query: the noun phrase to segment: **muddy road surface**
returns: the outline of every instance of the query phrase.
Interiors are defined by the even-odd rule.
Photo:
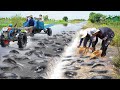
[[[28,37],[28,42],[26,48],[22,49],[18,49],[17,42],[11,42],[9,47],[4,48],[0,47],[0,79],[113,79],[113,73],[114,75],[113,66],[111,63],[111,61],[113,54],[113,52],[117,52],[115,48],[110,46],[107,51],[107,58],[101,59],[103,58],[99,58],[90,60],[88,56],[84,57],[80,55],[76,54],[77,46],[79,43],[79,38],[77,32],[79,30],[87,23],[85,22],[81,22],[83,23],[73,24],[68,24],[67,26],[61,25],[55,25],[51,27],[52,29],[53,35],[51,36],[46,35],[48,34],[42,34],[42,32],[39,34],[35,34],[35,36],[33,37]],[[97,46],[98,50],[100,48],[100,44],[98,44]]]
[[[53,69],[54,65],[52,67],[50,64],[51,61],[56,61],[53,59],[57,59],[57,60],[62,56],[60,55],[64,52],[64,48],[68,46],[70,45],[68,44],[72,41],[72,37],[75,35],[76,31],[81,29],[84,24],[86,24],[86,22],[81,22],[83,23],[73,24],[68,24],[67,26],[61,25],[55,25],[51,27],[53,32],[52,36],[48,36],[47,34],[43,34],[43,32],[42,32],[39,34],[35,34],[35,36],[33,37],[28,37],[28,41],[27,46],[23,49],[18,49],[17,42],[10,42],[10,46],[4,48],[0,46],[0,78],[3,79],[38,79],[49,78],[49,74],[53,72],[49,69]]]

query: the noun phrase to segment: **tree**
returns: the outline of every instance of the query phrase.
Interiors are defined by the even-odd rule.
[[[91,12],[89,15],[89,19],[87,19],[93,23],[96,21],[94,19],[95,13]]]
[[[48,21],[49,20],[48,15],[45,15],[44,17],[43,15],[44,21]]]
[[[69,17],[65,16],[63,18],[64,21],[68,22],[68,18]]]
[[[100,23],[100,22],[105,20],[106,16],[99,13],[95,13],[91,12],[89,16],[89,20],[93,23],[98,22],[96,23]]]

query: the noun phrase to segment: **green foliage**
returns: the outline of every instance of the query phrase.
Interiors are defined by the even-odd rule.
[[[88,20],[93,23],[97,23],[109,25],[120,25],[120,16],[109,16],[111,15],[107,16],[99,13],[93,13],[92,11],[89,15],[89,19]]]
[[[69,20],[69,23],[79,23],[83,21],[85,21],[85,19],[72,19],[74,20]]]
[[[17,27],[21,27],[23,24],[24,21],[25,23],[26,18],[22,17],[19,15],[15,15],[15,16],[10,17],[12,18],[0,18],[0,30],[2,27],[6,27],[10,24],[13,24],[13,27],[16,23],[17,25]]]
[[[48,15],[45,15],[44,17],[43,15],[44,21],[48,21],[49,20]]]
[[[89,19],[88,19],[91,23],[95,23],[91,25],[93,26],[92,27],[100,28],[101,27],[109,27],[115,32],[115,36],[112,42],[111,41],[111,45],[116,46],[120,46],[120,34],[119,36],[120,32],[120,16],[109,16],[111,15],[107,16],[103,15],[99,13],[95,13],[91,12],[89,16]]]
[[[64,21],[68,22],[68,18],[69,17],[65,16],[63,18]]]
[[[89,20],[93,23],[97,22],[98,24],[100,21],[104,21],[106,17],[106,16],[103,15],[99,13],[95,13],[91,12],[89,16]]]
[[[118,55],[114,56],[113,60],[112,61],[113,66],[114,64],[114,71],[115,73],[114,77],[118,79],[120,79],[120,53],[119,51]]]
[[[22,26],[26,19],[18,15],[11,17],[10,23],[13,24],[13,27],[16,23],[17,25],[17,27],[21,27]]]
[[[112,61],[112,62],[116,68],[120,69],[120,53],[119,51],[119,55],[115,56]]]
[[[19,27],[23,26],[23,24],[26,20],[26,18],[19,15],[14,15],[16,16],[13,16],[10,18],[5,17],[7,18],[0,18],[0,31],[2,27],[6,27],[10,24],[13,24],[13,27],[17,22],[17,26],[15,27]],[[83,19],[78,19],[68,20],[68,17],[66,16],[61,20],[49,19],[48,15],[44,15],[46,16],[43,16],[44,20],[44,23],[47,24],[62,24],[67,25],[69,23],[78,23],[82,21],[86,21]],[[64,19],[64,20],[63,21],[63,19]]]
[[[115,46],[120,47],[120,33],[116,32],[115,31],[115,36],[112,41],[111,44],[113,46]],[[120,32],[120,31],[119,30],[119,32]]]
[[[99,22],[95,21],[97,19],[93,19],[97,17],[95,17],[95,13],[91,13],[89,17],[89,20],[86,26],[84,26],[85,28],[94,27],[98,28],[103,27],[108,27],[112,29],[114,31],[115,35],[111,43],[110,44],[110,45],[115,46],[116,46],[116,47],[118,50],[118,52],[116,56],[115,55],[112,61],[113,65],[114,65],[116,70],[115,75],[116,73],[115,77],[120,79],[120,70],[119,72],[120,68],[120,16],[109,16],[107,17],[103,15],[103,17],[101,14],[102,18],[103,19],[99,19],[100,21]]]

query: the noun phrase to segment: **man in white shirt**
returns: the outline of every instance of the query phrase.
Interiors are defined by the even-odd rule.
[[[92,46],[92,41],[96,40],[95,39],[95,38],[92,34],[92,32],[94,32],[98,30],[95,28],[88,28],[84,30],[81,30],[80,33],[80,39],[81,37],[80,41],[80,45],[79,43],[78,48],[81,46],[82,42],[83,42],[83,47],[88,48],[90,48],[91,44]],[[90,40],[90,42],[88,46],[89,47],[86,46],[88,41]],[[84,40],[84,43],[83,41]]]

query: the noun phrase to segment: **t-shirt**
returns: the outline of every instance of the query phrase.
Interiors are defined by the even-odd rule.
[[[34,21],[35,20],[31,19],[29,21],[29,26],[34,26]]]
[[[97,29],[95,28],[88,28],[84,30],[87,30],[87,32],[92,38],[92,33]]]
[[[110,28],[106,27],[101,27],[103,28],[99,28],[101,34],[99,36],[99,34],[96,36],[102,39],[106,37],[109,38],[110,38],[114,37],[114,33]]]

